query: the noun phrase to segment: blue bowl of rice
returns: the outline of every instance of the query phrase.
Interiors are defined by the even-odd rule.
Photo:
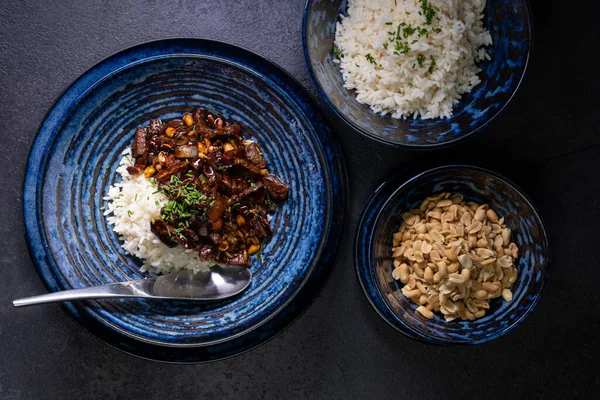
[[[312,78],[320,94],[335,113],[356,131],[367,137],[389,145],[413,148],[430,148],[450,144],[480,131],[503,111],[520,85],[528,63],[532,42],[532,28],[529,8],[526,0],[469,0],[454,6],[439,0],[416,0],[380,2],[361,0],[307,0],[303,23],[303,42],[306,61]]]
[[[400,174],[381,186],[370,199],[361,218],[355,240],[354,260],[359,281],[370,303],[381,317],[393,327],[408,337],[426,342],[443,345],[468,345],[482,343],[498,338],[516,327],[532,312],[540,298],[549,270],[549,244],[543,222],[531,201],[521,190],[507,179],[494,172],[477,167],[457,165],[439,167],[421,173],[408,179],[406,174]],[[465,201],[473,201],[479,204],[487,204],[504,220],[507,227],[512,231],[511,238],[518,248],[518,257],[513,261],[518,275],[511,287],[512,299],[506,302],[500,297],[491,299],[483,317],[472,320],[446,320],[443,314],[435,311],[432,320],[417,312],[417,305],[402,293],[403,283],[394,278],[393,235],[401,224],[405,212],[419,207],[422,201],[431,196],[443,192],[462,195]]]

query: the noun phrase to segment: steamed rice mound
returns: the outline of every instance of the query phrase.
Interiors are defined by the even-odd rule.
[[[349,0],[347,14],[337,25],[335,39],[337,58],[333,61],[339,64],[345,83],[344,87],[355,91],[357,102],[370,106],[375,113],[390,114],[394,118],[420,117],[424,119],[452,117],[453,107],[459,100],[462,94],[470,92],[480,81],[476,62],[490,58],[483,47],[492,44],[490,33],[483,27],[484,0]],[[432,10],[429,20],[425,11],[428,7]]]
[[[142,174],[132,177],[126,170],[127,166],[133,165],[131,157],[131,149],[128,148],[123,154],[124,155],[116,171],[121,177],[121,182],[114,184],[103,199],[108,201],[104,214],[109,224],[118,235],[124,250],[128,253],[144,261],[140,271],[155,274],[164,274],[183,269],[199,272],[208,270],[213,263],[206,262],[199,259],[197,252],[179,246],[171,248],[164,244],[151,230],[151,220],[160,218],[161,208],[168,202],[165,195],[157,191],[157,187],[153,180],[148,179]]]

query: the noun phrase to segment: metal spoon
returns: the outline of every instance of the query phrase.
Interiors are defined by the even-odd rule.
[[[240,293],[249,286],[253,275],[247,267],[228,265],[213,265],[209,271],[195,274],[190,271],[181,271],[162,276],[158,276],[139,280],[115,283],[80,289],[73,289],[15,300],[12,306],[19,307],[49,303],[88,299],[113,298],[140,298],[163,299],[192,300],[219,300],[234,296]]]

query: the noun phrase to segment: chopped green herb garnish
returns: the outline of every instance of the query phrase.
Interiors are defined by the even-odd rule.
[[[435,15],[435,11],[434,7],[430,4],[428,0],[419,0],[421,3],[421,10],[418,14],[425,17],[427,25],[431,25],[432,20]]]
[[[439,34],[442,30],[439,28],[434,28],[432,29],[434,33],[438,33]]]
[[[100,207],[100,211],[105,211],[106,207],[105,206],[101,206],[103,207]]]
[[[87,219],[88,221],[92,221],[92,217],[90,216],[88,216]]]
[[[387,51],[388,47],[388,42],[385,42],[383,45],[384,49],[386,49]]]
[[[129,210],[127,212],[129,217],[131,217],[133,214],[133,212]]]
[[[341,51],[338,46],[334,44],[333,47],[333,52],[335,57],[339,59],[341,56]]]
[[[405,54],[406,54],[410,51],[410,47],[407,44],[399,42],[396,42],[395,46],[395,50],[394,54],[399,55],[400,53]]]
[[[376,65],[377,65],[377,63],[370,53],[369,53],[365,56],[366,58],[371,64]]]
[[[251,182],[250,185],[250,187],[254,188],[255,186],[256,188],[256,184],[253,182]]]
[[[435,67],[436,65],[435,59],[431,58],[431,62],[430,66],[428,70],[428,73],[431,73]]]
[[[392,25],[392,22],[387,22],[384,24],[388,25]]]
[[[138,195],[136,192],[135,196],[134,201],[137,201]]]
[[[425,55],[424,57],[422,54],[418,54],[417,57],[417,62],[419,66],[419,67],[423,67],[423,63],[425,59]]]
[[[412,35],[418,29],[411,27],[413,26],[409,25],[405,27],[404,26],[403,33],[404,38],[408,38],[407,37]]]

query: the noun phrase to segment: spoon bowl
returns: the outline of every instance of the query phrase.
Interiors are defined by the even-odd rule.
[[[247,268],[242,266],[228,265],[213,265],[210,270],[197,273],[187,270],[180,271],[165,275],[138,280],[115,283],[87,288],[66,290],[48,294],[24,298],[13,301],[13,307],[20,307],[58,302],[89,299],[114,298],[141,298],[202,301],[222,300],[237,295],[248,287],[252,279],[252,272]]]

